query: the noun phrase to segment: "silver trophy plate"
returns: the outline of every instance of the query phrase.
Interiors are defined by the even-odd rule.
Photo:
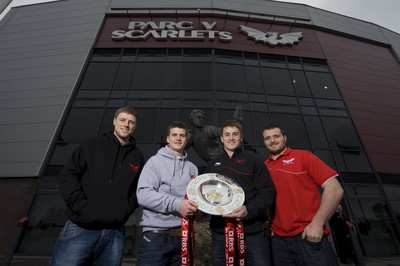
[[[187,195],[189,199],[194,201],[198,204],[198,209],[206,213],[214,215],[224,215],[230,213],[235,209],[244,203],[245,197],[243,189],[226,176],[214,173],[208,173],[197,176],[195,179],[191,180],[187,188]]]

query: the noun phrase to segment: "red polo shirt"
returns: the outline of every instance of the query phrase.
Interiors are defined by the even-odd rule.
[[[276,188],[276,202],[275,207],[270,210],[272,231],[279,236],[283,237],[296,235],[303,232],[305,227],[309,224],[320,206],[321,197],[320,188],[326,181],[337,176],[339,174],[327,165],[311,152],[304,150],[294,150],[287,148],[284,153],[274,160],[269,158],[265,161]],[[325,234],[329,234],[329,230],[325,229]]]

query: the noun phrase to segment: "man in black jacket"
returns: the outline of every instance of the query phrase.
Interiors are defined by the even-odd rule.
[[[245,151],[241,146],[243,139],[242,126],[237,120],[227,120],[221,129],[220,137],[224,148],[223,153],[212,160],[205,171],[207,173],[216,173],[227,177],[243,188],[245,195],[245,200],[244,204],[239,206],[230,213],[223,216],[211,215],[210,227],[212,231],[212,265],[225,265],[226,262],[231,264],[233,259],[248,266],[271,265],[270,243],[267,225],[267,215],[269,208],[273,203],[275,198],[275,188],[267,169],[262,160],[254,153],[249,151]],[[227,234],[232,226],[236,226],[235,230],[241,230],[243,224],[244,230],[244,238],[245,244],[241,246],[241,238],[235,241]],[[232,243],[236,242],[240,245],[232,252],[228,251],[233,247],[226,241],[227,239]],[[244,253],[239,249],[246,247]],[[231,230],[231,235],[235,232]]]
[[[138,178],[144,163],[143,155],[137,147],[135,140],[132,136],[137,124],[137,111],[132,107],[122,107],[115,112],[113,123],[115,130],[100,137],[91,138],[83,142],[73,153],[71,157],[64,167],[60,175],[60,188],[61,194],[66,204],[66,212],[68,219],[58,239],[50,265],[121,265],[124,247],[125,237],[124,224],[137,207],[136,190]]]

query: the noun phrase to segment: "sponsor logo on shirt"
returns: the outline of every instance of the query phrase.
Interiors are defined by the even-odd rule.
[[[138,172],[140,168],[140,166],[135,165],[131,163],[129,163],[130,170],[134,172]]]
[[[237,159],[236,157],[235,162],[237,164],[244,164],[246,160],[247,159]]]
[[[220,166],[221,164],[221,162],[217,162],[213,165],[216,166]]]
[[[296,158],[290,158],[292,159],[284,160],[283,161],[283,165],[293,164],[295,159]]]

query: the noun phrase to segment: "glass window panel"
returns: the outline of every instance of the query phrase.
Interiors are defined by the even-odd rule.
[[[334,156],[337,161],[342,161],[344,164],[344,169],[341,169],[341,171],[362,172],[372,172],[372,170],[368,160],[365,153],[364,152],[356,151],[333,151]]]
[[[228,92],[223,92],[219,91],[215,93],[215,99],[218,100],[227,100],[240,101],[247,100],[248,95],[244,93]]]
[[[120,99],[110,99],[107,104],[107,107],[117,107],[124,106],[126,102],[125,98],[124,100]]]
[[[164,90],[179,90],[181,78],[181,64],[179,63],[168,63],[168,67],[167,65],[165,72],[166,70],[164,81]]]
[[[153,144],[155,143],[148,144],[142,143],[138,143],[137,146],[139,148],[143,155],[146,161],[152,156],[155,155],[160,148],[165,146],[165,144],[164,143],[160,144],[161,143]]]
[[[133,78],[131,82],[131,88],[146,89],[156,89],[161,90],[162,86],[162,80],[164,69],[164,63],[155,63],[148,62],[144,63],[136,63],[133,75]]]
[[[348,173],[344,172],[342,173],[341,174],[342,178],[345,183],[367,183],[376,184],[378,183],[376,178],[374,174],[368,173]]]
[[[52,254],[55,244],[66,220],[65,211],[65,204],[60,195],[58,193],[54,194],[38,194],[36,197],[29,216],[29,223],[25,231],[17,253],[24,254],[22,255],[48,256]]]
[[[101,88],[105,88],[110,89],[113,85],[115,75],[117,71],[118,63],[113,62],[109,63],[93,62],[89,64],[81,83],[80,88],[86,88],[88,89],[93,88],[97,89]]]
[[[352,210],[354,223],[355,223],[358,234],[361,239],[366,255],[370,257],[381,256],[391,256],[394,254],[398,254],[400,245],[396,237],[398,233],[393,222],[393,218],[390,213],[387,205],[385,201],[377,199],[351,199],[349,202]],[[375,244],[379,242],[379,245]]]
[[[285,114],[279,114],[271,113],[271,123],[281,126],[285,130],[287,134],[287,142],[289,147],[296,148],[305,148],[309,149],[310,145],[308,137],[304,123],[301,115]]]
[[[161,90],[135,90],[137,89],[133,90],[132,89],[128,91],[128,98],[135,99],[152,99],[156,98],[157,99],[161,98],[162,92]]]
[[[118,107],[110,109],[111,108],[106,109],[103,116],[98,134],[98,136],[102,136],[104,133],[109,132],[114,130],[113,119],[114,121],[114,117],[115,111],[121,106],[118,106]]]
[[[293,85],[295,89],[297,96],[310,97],[312,96],[311,93],[306,77],[303,71],[297,71],[291,70],[290,73],[292,80]]]
[[[313,149],[329,149],[329,145],[321,122],[319,117],[315,116],[304,116],[304,119],[308,133],[311,143]]]
[[[397,223],[400,223],[400,195],[399,190],[400,192],[400,186],[390,186],[384,185],[384,190],[388,198],[395,217],[397,219]]]
[[[390,174],[384,174],[380,173],[379,176],[383,184],[389,184],[396,185],[400,185],[400,175]]]
[[[293,86],[292,79],[289,74],[289,71],[285,69],[266,68],[262,68],[261,71],[262,71],[263,83],[266,88],[267,94],[289,95],[293,95],[294,96],[295,94]]]
[[[241,92],[247,92],[245,81],[244,70],[242,65],[217,64],[216,65],[216,90],[234,91]]]
[[[319,112],[322,116],[334,116],[347,117],[349,116],[346,110],[341,110],[329,108],[318,108]]]
[[[179,106],[179,101],[176,99],[162,99],[161,102],[160,107],[163,108],[174,108],[178,106]]]
[[[310,98],[305,98],[299,97],[298,100],[301,105],[303,105],[307,106],[307,105],[311,106],[315,106],[315,104],[314,99]]]
[[[160,141],[160,138],[155,138],[155,134],[157,126],[157,119],[158,109],[150,108],[137,108],[138,114],[138,120],[137,127],[135,131],[133,136],[135,137],[137,142],[144,143],[152,143]],[[170,118],[169,117],[168,122],[170,122]]]
[[[255,133],[255,141],[257,146],[264,146],[264,144],[262,136],[263,131],[267,126],[271,124],[270,119],[268,113],[264,112],[254,112],[254,110],[253,109],[252,116],[253,120],[252,120]]]
[[[184,63],[182,66],[182,79],[181,86],[182,90],[213,90],[212,81],[212,67],[211,63]]]
[[[85,107],[104,107],[106,103],[106,102],[105,98],[104,100],[74,100],[73,105],[74,108]]]
[[[250,93],[258,93],[265,94],[262,81],[262,77],[261,72],[259,67],[245,66],[245,75],[246,75],[245,79],[247,84],[247,88]]]
[[[86,138],[96,136],[99,128],[103,113],[103,109],[89,109],[73,108],[68,115],[67,119],[65,123],[62,131],[60,135],[59,140],[66,141],[77,141],[79,142],[85,140]]]
[[[250,103],[251,107],[251,110],[254,111],[263,112],[267,112],[268,110],[268,105],[264,103]]]
[[[383,196],[379,189],[377,185],[367,185],[363,184],[351,185],[346,184],[345,187],[346,192],[349,196],[354,197],[354,196],[361,197],[375,197],[382,198]],[[365,175],[366,178],[369,178],[369,175]],[[346,176],[344,176],[344,177],[346,181]]]
[[[330,72],[330,70],[326,62],[327,61],[323,59],[307,58],[301,58],[301,60],[303,64],[304,69],[314,71]]]
[[[340,100],[335,100],[319,99],[315,99],[316,105],[322,107],[326,107],[339,108],[344,109],[345,107],[344,102]]]
[[[297,106],[292,106],[281,104],[282,105],[276,104],[269,104],[269,110],[272,112],[292,113],[300,113],[299,107]]]
[[[257,53],[255,53],[243,52],[244,56],[244,64],[247,65],[255,66],[259,66],[259,62]]]
[[[211,91],[180,91],[181,99],[183,98],[195,100],[200,99],[209,99],[209,101],[213,101],[213,92]]]
[[[156,140],[155,138],[156,143],[166,143],[167,129],[169,124],[174,121],[177,120],[177,109],[160,109],[157,120],[144,120],[147,121],[156,121],[157,127],[157,131]]]
[[[272,95],[268,95],[267,98],[268,102],[271,103],[284,104],[297,105],[298,103],[297,98],[295,97],[280,96]]]
[[[334,80],[331,74],[329,73],[310,72],[306,72],[307,79],[313,95],[316,98],[340,99],[341,99],[341,96]]]
[[[261,61],[261,65],[264,66],[272,67],[287,68],[286,59],[284,56],[278,55],[264,54],[260,54],[259,56]]]
[[[116,99],[118,98],[123,99],[125,99],[127,96],[128,91],[126,90],[114,90],[110,92],[110,96],[108,97]]]
[[[242,51],[226,50],[220,50],[216,49],[215,52],[215,62],[220,62],[232,64],[238,64],[242,65],[243,63]]]
[[[79,146],[79,143],[57,143],[53,151],[53,153],[50,159],[49,164],[52,165],[64,165],[70,157],[75,149]]]
[[[79,99],[92,100],[102,98],[108,98],[109,96],[110,91],[108,90],[84,90],[80,89],[77,93],[76,97],[74,98]]]
[[[355,129],[350,119],[346,118],[326,117],[322,117],[321,119],[328,137],[329,143],[333,149],[341,149],[351,151],[358,150],[362,150],[362,146]]]
[[[314,150],[313,153],[319,158],[323,161],[333,169],[337,170],[337,168],[331,152],[328,150]]]
[[[134,63],[120,63],[117,71],[115,80],[113,85],[113,89],[128,88],[130,87],[131,80],[133,72],[134,67]]]
[[[266,103],[266,98],[264,94],[249,94],[249,98],[250,102],[253,102]]]
[[[316,107],[309,107],[301,106],[300,108],[302,113],[305,115],[318,115],[318,111]]]

